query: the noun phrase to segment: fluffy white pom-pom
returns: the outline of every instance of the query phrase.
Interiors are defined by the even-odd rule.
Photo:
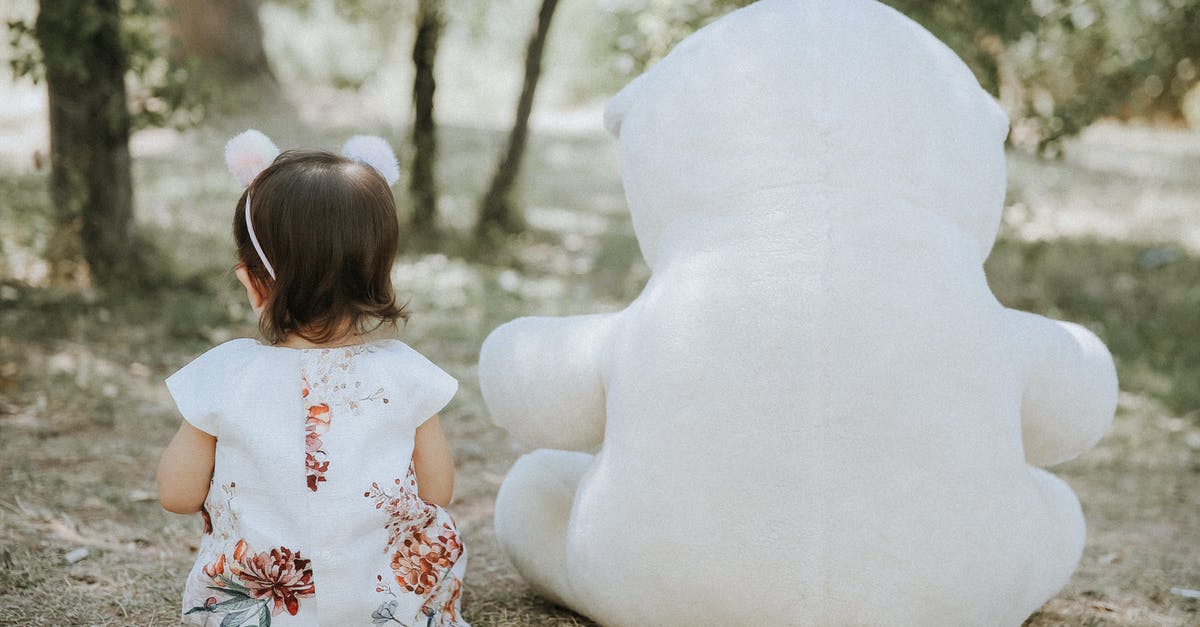
[[[226,145],[225,152],[225,159],[228,170],[243,187],[247,187],[281,152],[266,135],[257,130],[249,129],[231,139]]]
[[[343,156],[361,161],[375,169],[385,180],[389,186],[395,184],[399,180],[400,172],[397,158],[388,143],[382,137],[366,135],[356,135],[347,140],[343,146],[341,152]]]

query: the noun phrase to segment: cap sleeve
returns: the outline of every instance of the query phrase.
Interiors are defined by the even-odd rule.
[[[458,381],[422,355],[398,340],[395,345],[399,358],[391,365],[393,369],[392,375],[406,398],[406,419],[415,428],[440,411],[447,405],[456,393],[458,388]]]
[[[224,343],[211,349],[166,378],[165,384],[183,418],[196,428],[215,437],[219,437],[220,393],[228,387],[228,377],[231,370],[231,360],[248,346],[254,344],[254,340],[244,338]]]

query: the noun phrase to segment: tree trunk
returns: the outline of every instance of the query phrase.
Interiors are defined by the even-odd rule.
[[[41,0],[35,29],[43,54],[49,97],[51,144],[51,197],[55,206],[56,230],[47,252],[58,281],[72,280],[81,247],[94,283],[103,288],[125,283],[140,271],[133,215],[129,149],[130,120],[124,78],[129,63],[122,45],[119,0]]]
[[[528,134],[528,122],[538,81],[541,73],[541,64],[545,43],[557,0],[543,0],[538,16],[536,28],[529,42],[525,60],[525,72],[523,86],[518,102],[517,110],[506,153],[496,170],[490,187],[481,203],[476,230],[477,236],[483,236],[492,231],[513,232],[520,229],[522,221],[512,204],[511,193],[518,174]]]
[[[437,146],[434,113],[435,78],[434,74],[435,60],[440,33],[443,27],[442,0],[419,0],[417,29],[412,58],[415,68],[413,99],[415,115],[412,133],[414,150],[409,189],[413,207],[411,222],[414,231],[428,234],[433,231],[437,209],[437,186],[435,178],[435,170]]]
[[[166,7],[168,30],[173,43],[170,55],[173,63],[186,67],[194,64],[202,77],[207,77],[223,86],[221,100],[213,104],[227,111],[269,109],[285,105],[281,90],[268,62],[263,43],[263,31],[259,17],[260,0],[161,0]]]
[[[208,0],[202,3],[191,0],[166,0],[170,35],[178,46],[172,52],[177,60],[198,59],[223,77],[238,82],[264,80],[274,82],[275,78],[269,67],[263,45],[263,33],[258,13],[260,0]]]

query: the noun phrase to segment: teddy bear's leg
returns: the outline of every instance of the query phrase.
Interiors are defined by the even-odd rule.
[[[562,606],[578,609],[568,583],[566,565],[566,533],[576,489],[582,476],[592,461],[592,455],[582,453],[540,448],[518,459],[501,486],[495,503],[495,530],[500,546],[523,577],[538,594]]]
[[[1033,546],[1031,556],[1034,566],[1030,571],[1029,584],[1022,607],[1013,606],[1018,613],[1012,617],[1011,624],[1019,624],[1031,613],[1055,595],[1067,584],[1078,564],[1084,548],[1085,538],[1085,523],[1078,498],[1067,484],[1049,472],[1031,467],[1033,483],[1041,502],[1041,514],[1044,518],[1036,526],[1045,530],[1040,545]]]

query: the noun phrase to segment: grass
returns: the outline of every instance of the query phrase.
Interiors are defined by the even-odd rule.
[[[1148,246],[1144,244],[1084,239],[1026,242],[1007,239],[999,242],[986,266],[994,292],[1007,306],[1083,323],[1101,335],[1116,358],[1123,390],[1153,398],[1173,413],[1192,417],[1200,423],[1200,298],[1200,258],[1172,245]]]
[[[149,141],[135,161],[140,227],[162,252],[168,281],[151,291],[110,295],[38,286],[36,250],[46,231],[47,202],[41,176],[0,173],[0,254],[0,458],[0,625],[175,624],[180,592],[199,534],[199,521],[164,513],[153,499],[153,470],[159,452],[179,422],[161,380],[217,341],[255,332],[228,270],[232,253],[227,233],[236,191],[220,167],[220,144],[241,125],[231,123]],[[1013,197],[1025,210],[1012,212],[986,269],[994,292],[1007,305],[1086,323],[1103,337],[1117,357],[1123,390],[1114,427],[1097,448],[1055,470],[1079,492],[1090,525],[1089,542],[1079,570],[1067,588],[1030,620],[1033,625],[1193,624],[1200,620],[1198,602],[1171,593],[1171,587],[1200,589],[1200,491],[1200,260],[1184,226],[1173,239],[1153,231],[1154,215],[1129,210],[1142,185],[1156,188],[1161,198],[1200,197],[1200,184],[1163,166],[1114,174],[1101,149],[1118,140],[1103,137],[1079,144],[1088,157],[1048,163],[1013,156]],[[492,160],[502,136],[492,131],[445,129],[442,167],[444,240],[438,252],[406,252],[393,274],[416,314],[404,337],[462,381],[461,392],[443,416],[458,464],[459,484],[454,511],[472,552],[463,610],[475,625],[586,625],[586,620],[536,599],[498,551],[490,525],[496,488],[521,449],[488,420],[473,369],[479,346],[491,328],[518,315],[578,313],[619,308],[637,293],[647,276],[624,207],[611,144],[591,138],[535,136],[522,185],[530,232],[483,259],[471,253],[466,234]],[[1057,206],[1127,221],[1129,238],[1081,231],[1047,235],[1043,214]],[[281,128],[273,134],[281,145],[337,145],[348,131]],[[1153,151],[1142,151],[1179,169],[1200,165],[1200,150]],[[90,554],[71,566],[62,555],[81,546]],[[384,128],[375,130],[400,141],[402,131]]]

